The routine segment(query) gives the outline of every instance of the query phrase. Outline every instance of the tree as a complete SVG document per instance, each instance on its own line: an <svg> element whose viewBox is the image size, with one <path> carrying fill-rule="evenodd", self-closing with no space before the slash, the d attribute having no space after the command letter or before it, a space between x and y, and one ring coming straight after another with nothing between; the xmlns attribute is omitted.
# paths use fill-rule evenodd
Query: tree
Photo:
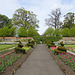
<svg viewBox="0 0 75 75"><path fill-rule="evenodd" d="M61 29L60 28L56 28L54 32L54 35L57 36L61 36Z"/></svg>
<svg viewBox="0 0 75 75"><path fill-rule="evenodd" d="M14 27L13 27L9 29L9 27L8 26L4 26L4 27L0 29L0 37L10 37L11 35L11 37L15 36L15 32L16 28Z"/></svg>
<svg viewBox="0 0 75 75"><path fill-rule="evenodd" d="M17 31L18 36L21 37L27 37L28 34L27 33L26 29L22 28L19 28Z"/></svg>
<svg viewBox="0 0 75 75"><path fill-rule="evenodd" d="M31 11L31 12L26 10L23 8L18 8L20 9L16 10L13 16L13 20L12 21L15 26L18 26L23 28L27 30L31 27L38 28L39 27L38 24L39 21L37 19L35 14Z"/></svg>
<svg viewBox="0 0 75 75"><path fill-rule="evenodd" d="M9 35L9 31L8 27L4 26L6 27L1 28L0 31L0 35L1 37L5 37Z"/></svg>
<svg viewBox="0 0 75 75"><path fill-rule="evenodd" d="M38 36L37 30L34 29L36 28L30 27L28 30L28 35L29 37Z"/></svg>
<svg viewBox="0 0 75 75"><path fill-rule="evenodd" d="M59 8L57 9L52 11L50 15L49 13L49 17L51 18L45 19L46 25L53 27L56 29L56 28L60 28L62 24L62 22L60 20L61 12Z"/></svg>
<svg viewBox="0 0 75 75"><path fill-rule="evenodd" d="M73 28L70 28L70 32L71 32L70 36L73 37L75 37L75 27L71 27Z"/></svg>
<svg viewBox="0 0 75 75"><path fill-rule="evenodd" d="M7 16L3 15L0 14L0 28L5 27L3 26L8 26L9 22L9 18Z"/></svg>
<svg viewBox="0 0 75 75"><path fill-rule="evenodd" d="M47 36L53 36L54 34L54 29L50 27L45 31L46 32L42 35Z"/></svg>
<svg viewBox="0 0 75 75"><path fill-rule="evenodd" d="M12 27L9 29L9 33L8 33L10 37L14 37L16 34L16 27Z"/></svg>
<svg viewBox="0 0 75 75"><path fill-rule="evenodd" d="M62 31L62 36L65 37L70 37L71 32L69 28L64 28Z"/></svg>
<svg viewBox="0 0 75 75"><path fill-rule="evenodd" d="M74 13L70 12L65 15L64 16L65 20L64 18L64 26L63 24L62 28L70 28L75 27L74 20Z"/></svg>

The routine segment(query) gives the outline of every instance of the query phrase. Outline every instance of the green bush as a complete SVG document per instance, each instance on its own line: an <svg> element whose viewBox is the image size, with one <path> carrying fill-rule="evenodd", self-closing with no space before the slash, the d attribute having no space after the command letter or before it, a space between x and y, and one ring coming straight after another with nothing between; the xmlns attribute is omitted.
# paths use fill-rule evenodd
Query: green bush
<svg viewBox="0 0 75 75"><path fill-rule="evenodd" d="M24 51L26 50L19 47L15 47L14 50L16 53L20 53L20 52L24 54L27 53Z"/></svg>
<svg viewBox="0 0 75 75"><path fill-rule="evenodd" d="M42 43L46 43L53 40L55 42L60 40L61 38L62 40L62 37L58 37L52 36L48 37L44 36L36 36L38 37L33 37L33 39L34 39L36 43L40 44L40 41L42 41Z"/></svg>
<svg viewBox="0 0 75 75"><path fill-rule="evenodd" d="M54 54L62 53L66 53L63 51L61 51L57 49L54 49Z"/></svg>
<svg viewBox="0 0 75 75"><path fill-rule="evenodd" d="M22 48L23 46L21 43L21 41L19 41L18 47Z"/></svg>
<svg viewBox="0 0 75 75"><path fill-rule="evenodd" d="M58 48L58 50L66 52L68 50L66 48L62 46L58 46L57 50Z"/></svg>

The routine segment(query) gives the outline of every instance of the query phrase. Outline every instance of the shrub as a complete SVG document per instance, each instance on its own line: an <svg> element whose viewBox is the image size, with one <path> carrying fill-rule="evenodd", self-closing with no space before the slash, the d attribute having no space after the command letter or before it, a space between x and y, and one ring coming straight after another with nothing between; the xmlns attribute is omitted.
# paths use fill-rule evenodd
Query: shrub
<svg viewBox="0 0 75 75"><path fill-rule="evenodd" d="M57 50L58 48L58 50L66 52L68 50L66 48L62 46L58 46Z"/></svg>
<svg viewBox="0 0 75 75"><path fill-rule="evenodd" d="M62 53L66 53L63 51L61 51L57 49L54 49L54 54Z"/></svg>
<svg viewBox="0 0 75 75"><path fill-rule="evenodd" d="M26 50L19 47L15 47L14 49L16 53L20 53L20 52L24 54L27 53L24 51Z"/></svg>

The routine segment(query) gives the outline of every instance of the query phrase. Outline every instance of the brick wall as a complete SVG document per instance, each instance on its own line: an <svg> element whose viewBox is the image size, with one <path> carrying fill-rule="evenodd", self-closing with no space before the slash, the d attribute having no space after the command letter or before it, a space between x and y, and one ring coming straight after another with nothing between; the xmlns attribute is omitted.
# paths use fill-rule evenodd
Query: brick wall
<svg viewBox="0 0 75 75"><path fill-rule="evenodd" d="M1 39L33 39L33 37L3 37L5 38L1 37L0 38Z"/></svg>
<svg viewBox="0 0 75 75"><path fill-rule="evenodd" d="M65 41L75 41L75 37L63 37L61 38Z"/></svg>

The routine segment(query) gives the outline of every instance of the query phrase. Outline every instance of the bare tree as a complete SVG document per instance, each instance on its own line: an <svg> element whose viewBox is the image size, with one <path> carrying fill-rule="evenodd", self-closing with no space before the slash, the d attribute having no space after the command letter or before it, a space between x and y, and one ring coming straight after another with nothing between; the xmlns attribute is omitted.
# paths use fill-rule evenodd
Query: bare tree
<svg viewBox="0 0 75 75"><path fill-rule="evenodd" d="M62 22L60 20L61 12L59 8L55 10L52 10L51 14L47 15L50 17L46 19L45 18L46 25L53 27L56 29L57 28L61 28L61 26Z"/></svg>

